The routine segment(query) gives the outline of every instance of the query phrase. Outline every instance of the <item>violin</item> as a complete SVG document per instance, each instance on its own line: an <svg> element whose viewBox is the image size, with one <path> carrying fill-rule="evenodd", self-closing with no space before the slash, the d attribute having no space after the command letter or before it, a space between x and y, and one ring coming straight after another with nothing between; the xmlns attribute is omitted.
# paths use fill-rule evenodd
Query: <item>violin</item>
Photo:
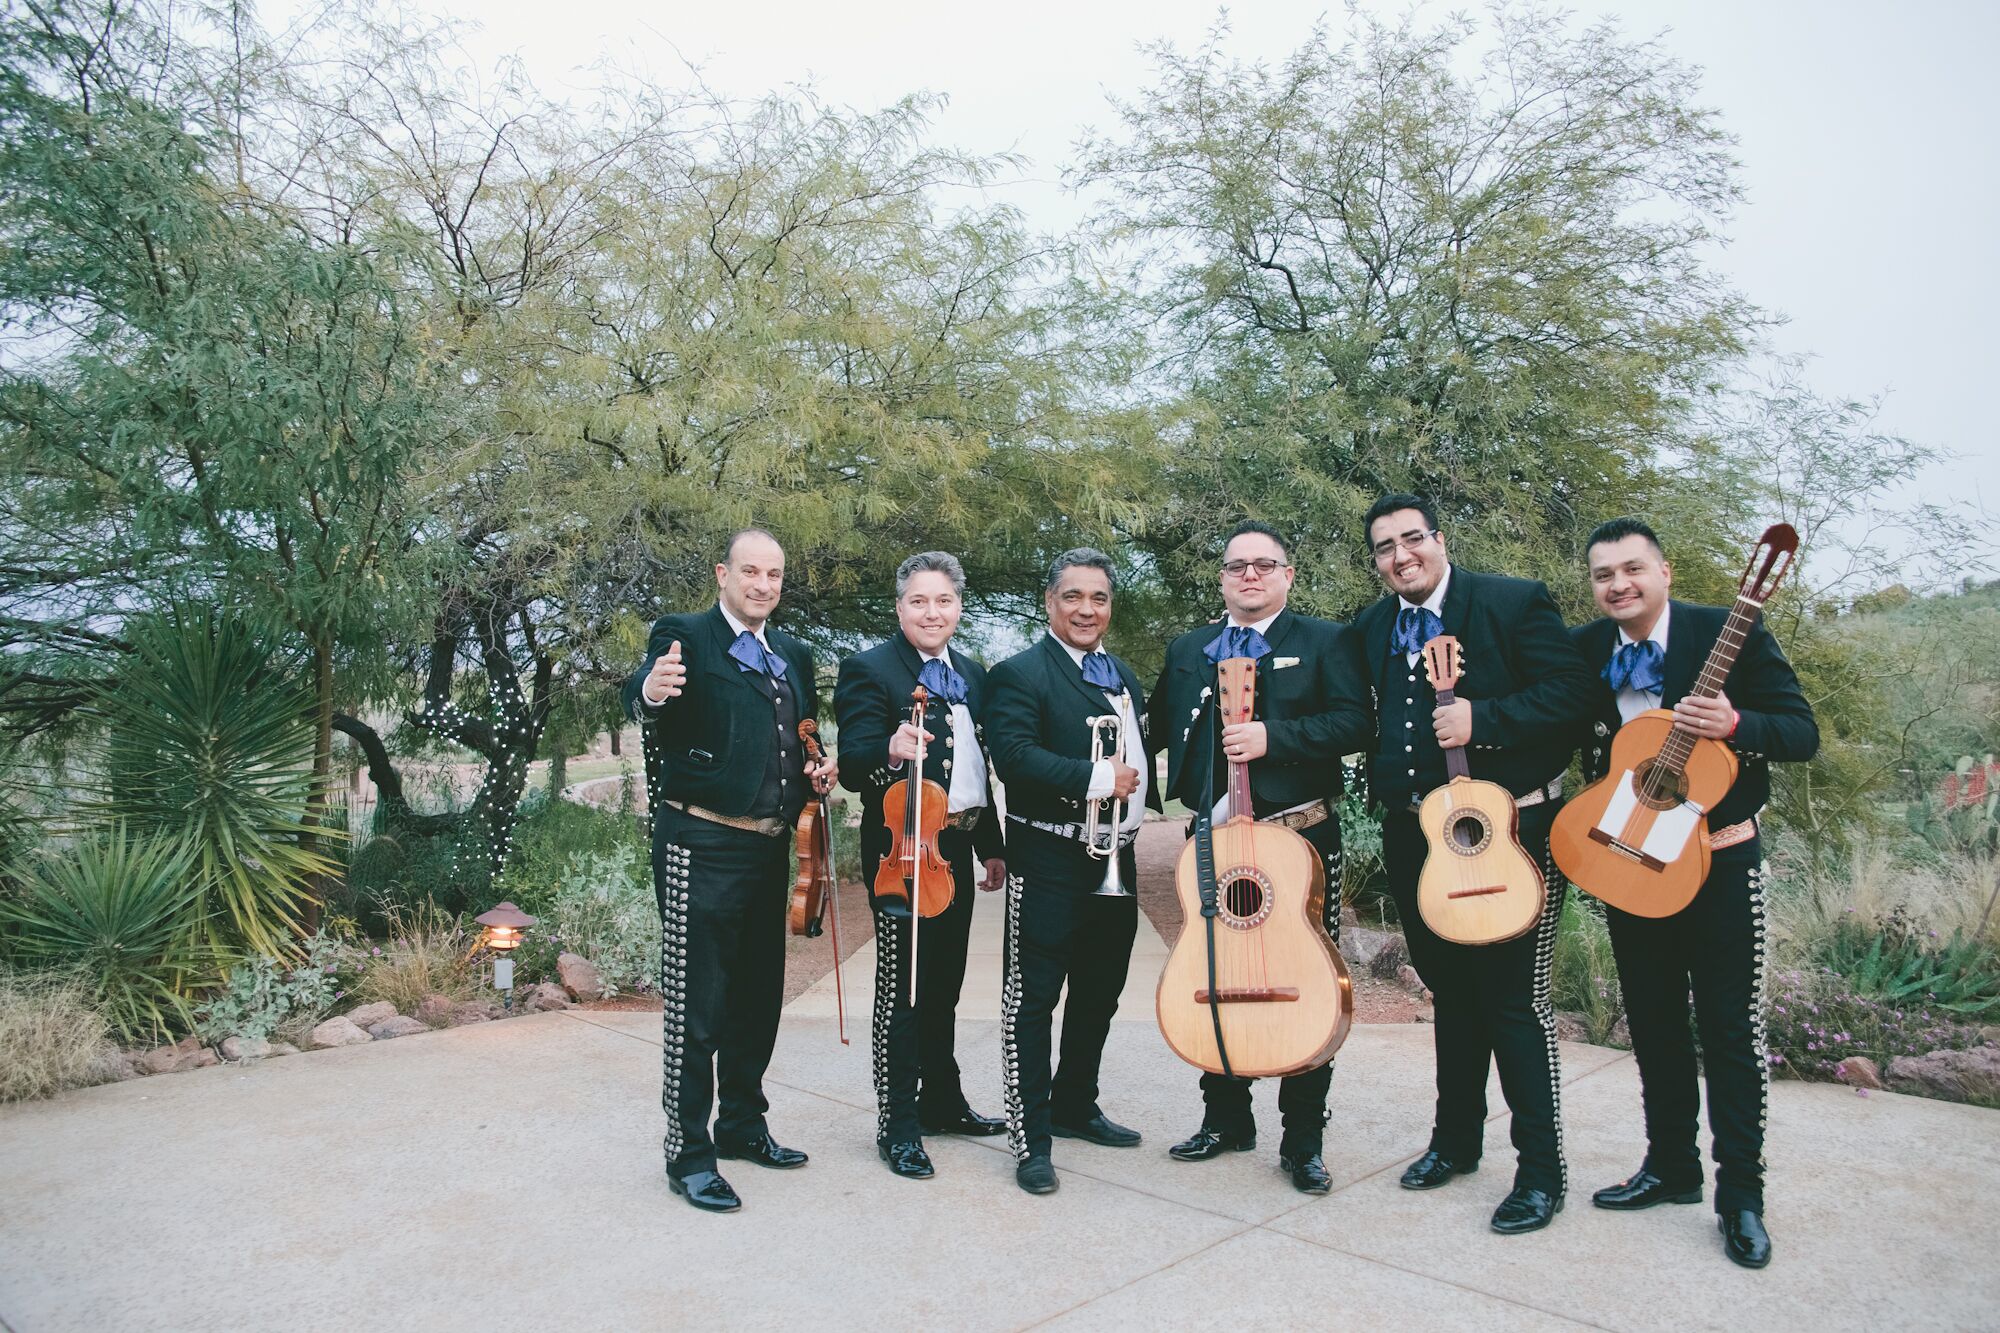
<svg viewBox="0 0 2000 1333"><path fill-rule="evenodd" d="M914 689L911 721L919 733L918 750L909 776L891 785L884 794L883 817L893 841L878 867L872 890L879 901L905 904L911 919L911 1005L915 1005L917 940L920 919L938 916L950 907L954 896L954 882L949 864L939 849L938 838L948 818L948 792L941 784L924 776L927 749L923 738L929 694L920 684Z"/></svg>
<svg viewBox="0 0 2000 1333"><path fill-rule="evenodd" d="M795 836L798 870L789 911L790 933L814 938L821 935L830 906L833 923L832 934L840 1042L850 1044L845 1031L844 989L841 973L838 885L835 869L833 834L828 801L822 794L807 803L798 820ZM797 731L810 764L824 763L825 751L813 719L800 721Z"/></svg>

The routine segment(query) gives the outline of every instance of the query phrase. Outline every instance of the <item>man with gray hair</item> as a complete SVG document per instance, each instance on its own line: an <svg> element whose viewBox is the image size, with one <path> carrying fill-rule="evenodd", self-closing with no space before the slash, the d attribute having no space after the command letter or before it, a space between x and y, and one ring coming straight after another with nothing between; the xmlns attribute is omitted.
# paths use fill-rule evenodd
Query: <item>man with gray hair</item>
<svg viewBox="0 0 2000 1333"><path fill-rule="evenodd" d="M869 886L893 839L881 813L887 789L908 775L922 742L926 777L947 788L949 816L937 846L952 868L954 897L945 913L913 923L906 903L874 901L877 961L872 1038L879 1154L896 1175L919 1180L935 1174L922 1134L998 1135L1005 1122L976 1113L967 1102L955 1056L955 1009L962 989L973 901L975 859L984 863L980 889L995 891L1005 877L1001 829L994 815L983 733L986 675L982 664L951 644L962 614L965 579L959 559L940 551L910 555L896 571L898 634L842 662L834 699L845 784L862 798L862 877ZM929 694L922 729L911 721L913 692L921 684ZM911 953L918 971L915 1008L910 1003ZM912 951L909 935L921 930L921 948Z"/></svg>
<svg viewBox="0 0 2000 1333"><path fill-rule="evenodd" d="M1101 647L1111 619L1116 569L1104 553L1084 548L1057 557L1044 586L1049 635L992 669L987 720L994 765L1007 790L1009 862L1002 1040L1009 1135L1021 1189L1046 1194L1059 1187L1051 1157L1052 1136L1078 1138L1107 1147L1136 1147L1141 1135L1105 1117L1097 1099L1102 1050L1125 981L1137 923L1133 845L1146 808L1158 809L1153 752L1139 719L1140 682L1129 667ZM1095 757L1092 718L1117 717L1119 740ZM1051 1078L1053 1010L1068 987L1059 1067ZM1086 843L1093 805L1097 812L1101 858ZM1104 893L1108 858L1125 892Z"/></svg>

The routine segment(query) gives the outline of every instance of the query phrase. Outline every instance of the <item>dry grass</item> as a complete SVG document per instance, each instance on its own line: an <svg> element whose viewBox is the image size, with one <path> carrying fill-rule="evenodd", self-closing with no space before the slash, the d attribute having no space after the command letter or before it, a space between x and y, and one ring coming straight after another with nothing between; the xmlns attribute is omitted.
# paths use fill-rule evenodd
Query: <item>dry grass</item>
<svg viewBox="0 0 2000 1333"><path fill-rule="evenodd" d="M388 913L389 939L375 952L371 951L352 993L362 1003L389 1001L400 1013L411 1014L426 996L439 993L455 1000L475 998L481 987L474 957L481 933L465 925L459 918L428 904L410 908L391 908Z"/></svg>
<svg viewBox="0 0 2000 1333"><path fill-rule="evenodd" d="M1900 907L1909 918L1946 939L1959 930L1969 937L1979 930L1990 944L2000 949L2000 906L1988 913L2000 875L2000 859L1961 852L1943 857L1908 858L1889 840L1865 837L1855 840L1841 866L1821 874L1794 869L1778 881L1768 901L1773 932L1781 957L1794 960L1818 957L1842 920L1882 921Z"/></svg>
<svg viewBox="0 0 2000 1333"><path fill-rule="evenodd" d="M59 975L10 973L0 975L0 1103L37 1099L101 1081L94 1064L108 1044L108 1023L89 1001L86 989L74 979Z"/></svg>

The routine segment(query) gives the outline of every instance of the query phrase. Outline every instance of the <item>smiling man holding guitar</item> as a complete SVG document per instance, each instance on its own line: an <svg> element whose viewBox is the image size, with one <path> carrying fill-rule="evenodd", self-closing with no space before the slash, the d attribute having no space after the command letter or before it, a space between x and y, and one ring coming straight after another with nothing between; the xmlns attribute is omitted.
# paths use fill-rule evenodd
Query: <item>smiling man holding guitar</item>
<svg viewBox="0 0 2000 1333"><path fill-rule="evenodd" d="M1434 994L1437 1103L1430 1147L1400 1178L1406 1189L1429 1190L1475 1170L1483 1148L1488 1070L1498 1066L1519 1162L1513 1187L1492 1216L1494 1230L1510 1234L1546 1227L1562 1205L1566 1184L1558 1102L1559 1068L1548 976L1562 904L1561 880L1551 875L1547 903L1534 928L1512 941L1474 946L1447 942L1426 925L1416 897L1428 846L1415 811L1426 795L1447 782L1446 750L1466 749L1471 777L1499 784L1516 799L1520 843L1536 861L1543 860L1578 719L1589 707L1592 682L1547 589L1541 583L1463 570L1450 563L1443 535L1427 501L1394 493L1375 502L1365 519L1370 553L1389 594L1362 611L1354 622L1375 696L1378 732L1370 767L1372 792L1384 808L1382 855L1414 966ZM1421 649L1443 633L1458 640L1464 672L1451 703L1441 702L1424 674Z"/></svg>
<svg viewBox="0 0 2000 1333"><path fill-rule="evenodd" d="M1640 1170L1624 1183L1595 1192L1594 1204L1618 1211L1701 1201L1703 1176L1697 1140L1696 1054L1689 1023L1689 991L1699 1032L1717 1171L1715 1204L1728 1258L1745 1267L1763 1268L1772 1248L1762 1222L1763 1142L1768 1076L1763 1024L1763 882L1756 816L1769 797L1769 762L1805 762L1818 751L1817 725L1798 680L1758 615L1797 540L1788 527L1765 534L1772 558L1750 572L1734 607L1727 610L1670 600L1671 571L1650 526L1624 517L1596 528L1586 548L1594 600L1605 616L1573 631L1578 648L1602 680L1590 717L1594 733L1584 749L1586 775L1599 783L1575 803L1583 834L1558 838L1558 856L1583 889L1636 910L1606 909L1641 1080L1649 1151ZM1726 746L1734 755L1734 782L1706 811L1706 827L1677 858L1650 839L1639 842L1638 857L1605 860L1601 849L1624 835L1590 836L1617 819L1606 803L1587 800L1627 755L1612 748L1623 726L1659 725L1648 712L1671 708L1669 744ZM1685 860L1699 887L1684 907L1647 900L1648 870L1666 871ZM1688 786L1699 776L1700 757L1683 756ZM1657 766L1658 743L1638 766ZM1648 803L1642 776L1636 805Z"/></svg>

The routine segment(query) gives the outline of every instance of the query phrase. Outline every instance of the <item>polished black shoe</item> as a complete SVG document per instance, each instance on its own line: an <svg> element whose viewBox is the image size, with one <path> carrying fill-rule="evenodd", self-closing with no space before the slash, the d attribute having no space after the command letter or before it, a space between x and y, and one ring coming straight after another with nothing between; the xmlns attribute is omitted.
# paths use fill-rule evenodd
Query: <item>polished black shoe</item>
<svg viewBox="0 0 2000 1333"><path fill-rule="evenodd" d="M698 1209L713 1212L733 1212L741 1208L741 1200L726 1180L718 1172L694 1172L684 1177L668 1176L668 1182L673 1192L686 1198L690 1204Z"/></svg>
<svg viewBox="0 0 2000 1333"><path fill-rule="evenodd" d="M778 1145L768 1132L759 1139L750 1143L738 1145L717 1145L716 1151L719 1158L750 1161L762 1166L775 1169L791 1169L804 1166L809 1159L806 1153Z"/></svg>
<svg viewBox="0 0 2000 1333"><path fill-rule="evenodd" d="M1059 1186L1059 1181L1050 1158L1046 1156L1032 1156L1017 1165L1016 1177L1019 1187L1032 1194L1050 1194L1056 1192Z"/></svg>
<svg viewBox="0 0 2000 1333"><path fill-rule="evenodd" d="M925 1134L945 1134L972 1137L989 1137L1006 1133L1007 1125L1004 1120L981 1115L967 1106L955 1115L940 1119L920 1117L920 1125Z"/></svg>
<svg viewBox="0 0 2000 1333"><path fill-rule="evenodd" d="M1177 1160L1190 1162L1207 1160L1221 1155L1226 1152L1243 1152L1253 1150L1257 1144L1254 1128L1246 1132L1236 1133L1216 1129L1204 1123L1193 1135L1168 1149L1169 1156Z"/></svg>
<svg viewBox="0 0 2000 1333"><path fill-rule="evenodd" d="M909 1179L928 1179L935 1175L934 1167L920 1142L910 1141L892 1144L886 1143L878 1144L878 1153L894 1174Z"/></svg>
<svg viewBox="0 0 2000 1333"><path fill-rule="evenodd" d="M1142 1137L1139 1132L1112 1122L1101 1113L1081 1125L1065 1125L1057 1121L1050 1125L1053 1136L1080 1139L1106 1147L1131 1147L1139 1145Z"/></svg>
<svg viewBox="0 0 2000 1333"><path fill-rule="evenodd" d="M1623 1183L1594 1191L1591 1202L1597 1207L1613 1210L1640 1210L1664 1203L1681 1204L1700 1203L1703 1197L1703 1186L1698 1182L1690 1186L1670 1186L1652 1173L1642 1169Z"/></svg>
<svg viewBox="0 0 2000 1333"><path fill-rule="evenodd" d="M1315 1152L1308 1156L1295 1158L1281 1155L1279 1159L1279 1168L1289 1174L1293 1187L1301 1193L1323 1195L1331 1191L1331 1178L1319 1153Z"/></svg>
<svg viewBox="0 0 2000 1333"><path fill-rule="evenodd" d="M1438 1188L1455 1176L1475 1174L1478 1168L1477 1162L1459 1164L1432 1149L1426 1152L1401 1175L1400 1183L1403 1188L1414 1190L1426 1190Z"/></svg>
<svg viewBox="0 0 2000 1333"><path fill-rule="evenodd" d="M1491 1223L1492 1229L1503 1234L1518 1234L1538 1230L1547 1226L1562 1209L1563 1199L1535 1188L1516 1186L1503 1200L1493 1215Z"/></svg>
<svg viewBox="0 0 2000 1333"><path fill-rule="evenodd" d="M1761 1269L1769 1263L1771 1256L1771 1242L1762 1222L1760 1213L1746 1208L1718 1215L1718 1225L1724 1239L1726 1255L1735 1263L1746 1268Z"/></svg>

